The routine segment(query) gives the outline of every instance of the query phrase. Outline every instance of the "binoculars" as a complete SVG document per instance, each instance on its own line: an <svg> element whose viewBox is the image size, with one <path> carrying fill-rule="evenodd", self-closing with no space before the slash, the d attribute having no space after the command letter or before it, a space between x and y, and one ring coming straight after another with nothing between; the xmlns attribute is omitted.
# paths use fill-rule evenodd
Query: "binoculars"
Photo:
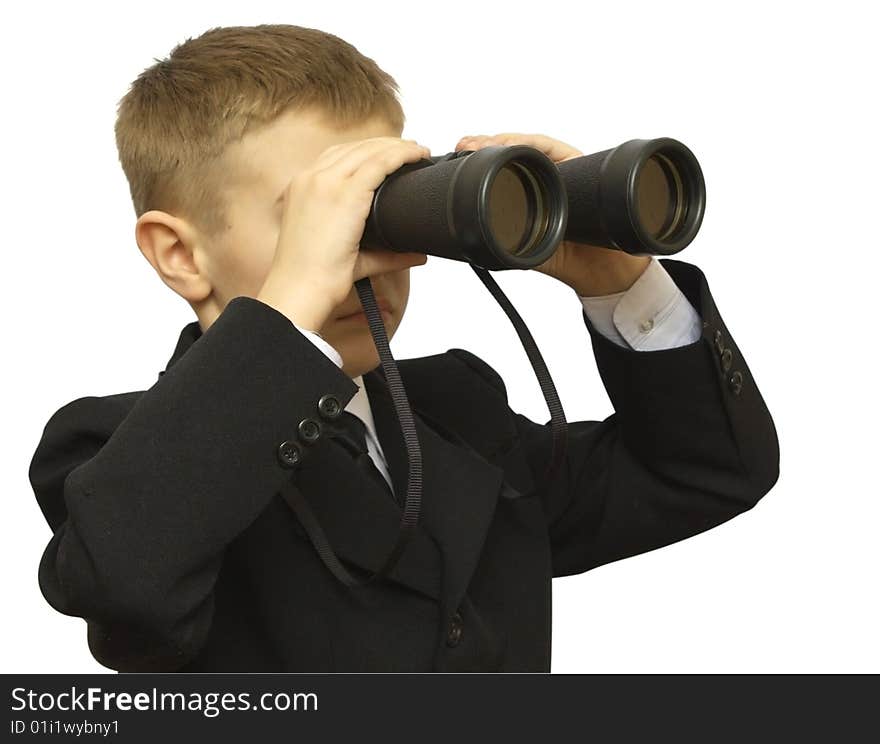
<svg viewBox="0 0 880 744"><path fill-rule="evenodd" d="M485 269L529 269L549 259L563 240L620 250L635 255L672 255L689 245L699 229L705 208L705 186L701 168L693 153L682 142L669 138L629 140L614 148L554 163L541 151L526 145L490 146L476 151L466 150L408 163L389 175L376 190L361 242L362 247L376 246L400 252L413 251L467 262Z"/></svg>

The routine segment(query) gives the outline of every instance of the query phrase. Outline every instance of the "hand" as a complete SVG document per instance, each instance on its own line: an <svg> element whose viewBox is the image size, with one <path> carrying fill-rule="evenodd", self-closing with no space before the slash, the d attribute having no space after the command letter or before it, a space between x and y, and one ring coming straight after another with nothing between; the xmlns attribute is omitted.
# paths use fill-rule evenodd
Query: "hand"
<svg viewBox="0 0 880 744"><path fill-rule="evenodd" d="M312 164L295 175L287 187L278 241L271 266L257 298L273 306L302 328L317 329L328 319L336 307L348 297L355 281L370 275L403 270L427 262L427 254L412 252L404 253L377 248L361 251L360 244L376 189L386 177L406 163L430 157L430 150L413 141L392 137L376 137L333 145L322 152Z"/></svg>
<svg viewBox="0 0 880 744"><path fill-rule="evenodd" d="M562 241L554 254L545 262L536 266L535 270L553 277L571 287L581 296L593 296L611 294L628 289L650 264L651 256L634 256L618 250L582 243ZM567 143L540 134L502 133L492 136L479 135L463 137L456 146L454 150L476 150L489 146L527 145L539 150L557 164L585 154Z"/></svg>

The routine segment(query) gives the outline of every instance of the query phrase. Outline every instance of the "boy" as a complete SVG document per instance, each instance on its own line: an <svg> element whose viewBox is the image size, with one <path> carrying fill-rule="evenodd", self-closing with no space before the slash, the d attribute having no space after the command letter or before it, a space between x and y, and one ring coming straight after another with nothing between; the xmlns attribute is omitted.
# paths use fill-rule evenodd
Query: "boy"
<svg viewBox="0 0 880 744"><path fill-rule="evenodd" d="M426 262L425 254L358 249L373 192L389 173L430 153L417 143L399 138L404 124L393 79L343 41L317 30L275 25L212 30L183 44L140 76L120 104L116 139L136 210L138 247L165 283L190 304L198 319L184 327L166 368L149 390L73 400L50 417L28 472L41 509L54 532L39 565L40 590L55 610L87 620L89 649L101 664L122 671L550 671L551 577L578 573L700 533L752 507L778 479L778 448L773 422L743 358L715 307L703 274L691 264L565 244L540 270L561 280L581 297L597 365L616 412L605 421L570 422L567 461L553 484L539 482L551 448L550 429L509 410L504 382L487 363L461 348L398 363L416 420L423 461L423 506L416 534L385 582L351 589L335 579L278 490L294 477L338 558L364 578L381 568L397 536L407 476L404 443L353 281L370 275L390 339L400 323L409 297L409 268ZM581 153L547 136L509 135L459 142L466 149L518 141L541 148L556 161ZM341 447L330 426L342 421L361 437L359 453Z"/></svg>

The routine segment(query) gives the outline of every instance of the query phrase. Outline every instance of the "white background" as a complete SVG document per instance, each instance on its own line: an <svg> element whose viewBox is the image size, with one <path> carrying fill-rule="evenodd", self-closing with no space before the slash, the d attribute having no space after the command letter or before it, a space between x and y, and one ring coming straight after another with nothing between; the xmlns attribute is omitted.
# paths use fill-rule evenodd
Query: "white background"
<svg viewBox="0 0 880 744"><path fill-rule="evenodd" d="M772 412L781 442L781 480L756 508L698 537L554 582L553 672L879 672L877 576L878 493L876 473L877 183L876 57L868 4L623 2L458 3L250 2L5 5L2 12L3 170L3 367L2 672L107 672L87 652L85 621L54 612L39 592L36 567L50 535L27 478L28 464L48 418L59 406L78 397L147 389L163 369L183 325L195 319L188 305L163 284L136 248L133 211L112 136L116 104L138 73L181 41L215 26L284 23L315 27L343 37L397 78L408 119L403 136L428 144L435 155L450 151L462 135L512 131L545 133L591 154L630 139L670 136L685 142L699 158L707 182L708 206L700 234L678 258L698 265ZM406 319L391 344L397 359L461 348L474 351L503 374L513 408L542 423L549 415L524 352L507 318L466 264L432 258L412 273L412 293ZM568 288L535 271L494 274L529 325L550 368L569 420L603 419L613 411L598 374L577 299Z"/></svg>

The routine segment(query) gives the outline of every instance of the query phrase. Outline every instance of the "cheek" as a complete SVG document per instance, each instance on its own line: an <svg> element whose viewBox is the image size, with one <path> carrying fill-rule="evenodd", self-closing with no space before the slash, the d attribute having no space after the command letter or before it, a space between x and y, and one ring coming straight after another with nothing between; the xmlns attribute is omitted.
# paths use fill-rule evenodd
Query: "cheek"
<svg viewBox="0 0 880 744"><path fill-rule="evenodd" d="M398 308L401 313L407 305L410 287L410 270L405 270L397 277L395 277L395 284L396 296L398 299Z"/></svg>
<svg viewBox="0 0 880 744"><path fill-rule="evenodd" d="M402 300L406 298L409 292L410 280L410 270L406 269L388 275L388 283L392 286L395 297Z"/></svg>
<svg viewBox="0 0 880 744"><path fill-rule="evenodd" d="M217 284L226 287L230 297L240 295L254 296L259 293L273 261L278 232L278 226L269 221L247 220L239 218L231 223L218 246L216 265L217 271Z"/></svg>

